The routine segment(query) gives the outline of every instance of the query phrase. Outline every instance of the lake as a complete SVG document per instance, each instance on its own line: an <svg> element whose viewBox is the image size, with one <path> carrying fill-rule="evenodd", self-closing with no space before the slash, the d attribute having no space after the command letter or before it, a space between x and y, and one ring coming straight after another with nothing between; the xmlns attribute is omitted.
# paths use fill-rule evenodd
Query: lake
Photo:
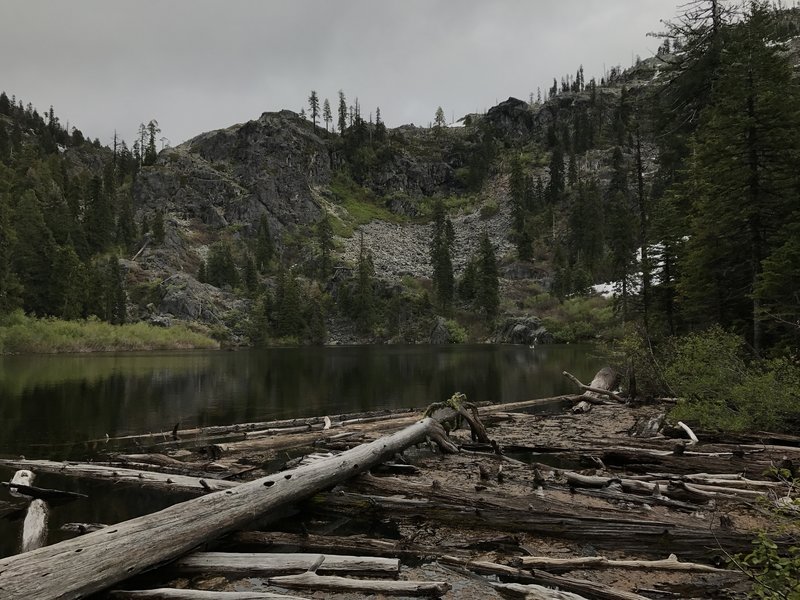
<svg viewBox="0 0 800 600"><path fill-rule="evenodd" d="M510 402L575 392L575 387L560 374L565 369L587 382L604 363L597 349L586 345L509 346L481 345L450 346L376 346L283 348L250 350L0 357L0 455L59 460L89 458L103 451L104 445L87 441L130 434L170 431L177 422L183 428L392 408L420 407L449 398L456 391L465 393L470 401ZM54 531L61 522L115 522L163 507L176 500L137 490L124 494L114 493L107 484L71 481L60 476L40 476L37 485L89 493L90 499L55 508L51 517L51 542L64 536ZM0 519L0 557L13 552L18 524ZM14 472L0 469L0 480L8 480ZM0 489L0 501L8 501L8 492ZM113 493L113 502L102 500Z"/></svg>

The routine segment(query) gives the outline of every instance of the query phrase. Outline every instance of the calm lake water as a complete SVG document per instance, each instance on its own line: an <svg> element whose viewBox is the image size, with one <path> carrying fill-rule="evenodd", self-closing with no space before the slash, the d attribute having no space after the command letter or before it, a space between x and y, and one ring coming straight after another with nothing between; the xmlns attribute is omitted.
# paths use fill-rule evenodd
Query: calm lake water
<svg viewBox="0 0 800 600"><path fill-rule="evenodd" d="M470 401L510 402L575 392L574 386L560 374L565 369L588 381L604 363L595 347L574 345L537 347L479 345L435 347L425 346L303 347L230 352L218 351L0 357L0 455L60 460L85 458L103 450L103 445L86 441L129 434L169 431L180 421L181 428L404 407L423 407L431 402L444 400L457 391L465 393ZM160 508L175 501L139 490L113 495L113 502L97 501L106 497L105 484L76 482L58 476L40 476L36 485L85 492L92 498L53 508L51 530L65 522L115 522ZM19 524L0 519L0 556L13 553ZM7 481L13 472L0 469L0 480ZM9 500L6 490L0 490L0 502ZM53 532L51 542L63 536Z"/></svg>

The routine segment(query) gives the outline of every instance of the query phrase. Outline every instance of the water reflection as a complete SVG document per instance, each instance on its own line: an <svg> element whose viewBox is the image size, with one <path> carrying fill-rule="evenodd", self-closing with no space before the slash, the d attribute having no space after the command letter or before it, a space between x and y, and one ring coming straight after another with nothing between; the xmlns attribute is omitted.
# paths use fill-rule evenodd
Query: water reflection
<svg viewBox="0 0 800 600"><path fill-rule="evenodd" d="M588 380L601 363L590 346L541 346L533 350L523 346L482 346L291 348L228 352L212 351L176 353L7 357L0 359L0 453L61 459L92 451L81 445L87 440L136 433L168 431L178 422L185 427L398 407L419 407L461 391L474 401L508 402L569 392L574 388L559 374L565 368Z"/></svg>
<svg viewBox="0 0 800 600"><path fill-rule="evenodd" d="M574 392L573 386L560 375L565 368L587 381L603 363L593 348L584 346L545 346L536 348L482 345L439 347L360 347L272 349L235 352L206 352L10 357L0 358L0 453L35 458L80 459L105 448L103 442L87 444L86 440L130 434L171 430L176 421L187 427L387 408L421 407L461 390L473 401L509 402ZM69 536L58 529L65 522L115 523L168 506L179 498L128 486L123 490L115 485L42 474L36 485L86 493L90 498L52 508L49 543ZM21 521L0 520L0 557L16 552ZM0 468L0 480L8 481L14 471ZM12 501L7 491L0 489L0 503Z"/></svg>

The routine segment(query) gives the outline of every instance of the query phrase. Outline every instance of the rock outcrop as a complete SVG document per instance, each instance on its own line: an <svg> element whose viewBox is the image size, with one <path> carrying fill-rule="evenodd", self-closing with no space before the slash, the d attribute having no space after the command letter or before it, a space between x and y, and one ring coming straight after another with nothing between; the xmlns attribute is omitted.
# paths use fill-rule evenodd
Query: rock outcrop
<svg viewBox="0 0 800 600"><path fill-rule="evenodd" d="M541 320L534 316L522 316L520 317L509 317L501 324L495 332L490 341L494 343L499 343L532 345L552 342L552 336L543 325Z"/></svg>

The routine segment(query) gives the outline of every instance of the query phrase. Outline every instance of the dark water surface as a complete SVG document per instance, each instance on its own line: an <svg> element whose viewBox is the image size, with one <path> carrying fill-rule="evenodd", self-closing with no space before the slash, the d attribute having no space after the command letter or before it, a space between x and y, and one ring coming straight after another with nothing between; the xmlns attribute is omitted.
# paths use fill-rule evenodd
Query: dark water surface
<svg viewBox="0 0 800 600"><path fill-rule="evenodd" d="M182 428L403 407L422 407L461 391L472 401L510 402L574 392L574 386L560 374L567 369L585 382L603 365L597 350L589 346L474 346L382 346L266 349L233 352L217 351L0 357L0 455L60 460L85 458L103 450L103 445L86 441L129 434L168 431L179 421ZM111 485L70 481L62 477L42 475L36 485L88 492L90 499L52 508L52 526L71 521L115 522L160 508L175 500L139 490L114 491ZM0 556L13 553L20 523L0 518ZM7 481L13 472L0 469L0 480ZM0 488L0 502L9 501L8 493ZM62 537L53 531L50 542Z"/></svg>

